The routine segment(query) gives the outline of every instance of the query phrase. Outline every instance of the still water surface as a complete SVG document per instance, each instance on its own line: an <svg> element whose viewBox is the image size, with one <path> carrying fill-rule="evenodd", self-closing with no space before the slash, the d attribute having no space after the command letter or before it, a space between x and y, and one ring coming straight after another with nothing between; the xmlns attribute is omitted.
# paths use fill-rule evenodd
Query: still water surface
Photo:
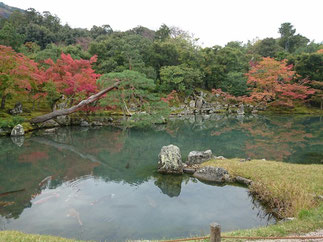
<svg viewBox="0 0 323 242"><path fill-rule="evenodd" d="M52 133L39 133L23 140L0 138L0 193L22 189L26 189L24 191L0 197L0 229L4 230L13 229L31 233L49 234L80 239L119 241L130 239L152 239L171 238L207 234L209 229L209 223L216 222L220 223L224 231L254 227L273 223L274 219L267 215L263 208L249 196L246 188L234 186L222 186L208 185L188 176L163 176L156 173L157 156L162 146L171 143L180 146L185 160L189 151L211 149L217 155L222 155L226 157L259 158L273 159L299 163L322 163L322 122L320 117L265 117L237 119L224 116L215 116L206 120L196 117L183 121L174 121L165 126L160 126L156 129L139 130L131 129L123 130L105 127L99 128L61 128Z"/></svg>

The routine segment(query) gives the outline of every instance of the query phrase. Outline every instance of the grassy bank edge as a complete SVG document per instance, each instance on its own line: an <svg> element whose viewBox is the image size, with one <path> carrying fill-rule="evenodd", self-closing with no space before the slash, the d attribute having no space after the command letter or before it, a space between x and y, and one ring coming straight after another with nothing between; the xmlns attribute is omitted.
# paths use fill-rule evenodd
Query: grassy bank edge
<svg viewBox="0 0 323 242"><path fill-rule="evenodd" d="M64 238L55 236L48 235L30 234L25 233L17 231L13 231L10 230L6 231L0 231L0 242L33 242L37 241L42 242L81 242L81 240L77 240Z"/></svg>

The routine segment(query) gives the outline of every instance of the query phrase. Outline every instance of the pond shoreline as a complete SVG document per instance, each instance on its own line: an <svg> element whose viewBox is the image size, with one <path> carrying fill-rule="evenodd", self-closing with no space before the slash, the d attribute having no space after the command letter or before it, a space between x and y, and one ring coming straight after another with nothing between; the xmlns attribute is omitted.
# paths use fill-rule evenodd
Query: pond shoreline
<svg viewBox="0 0 323 242"><path fill-rule="evenodd" d="M259 199L262 199L271 206L281 208L278 212L286 217L294 217L294 220L287 222L256 229L230 232L243 234L250 233L254 235L284 235L297 232L302 233L310 231L314 228L319 229L323 227L323 222L322 214L323 206L321 201L313 198L323 195L322 188L316 185L323 182L318 175L323 174L322 165L306 165L290 164L281 162L261 160L251 159L251 161L239 161L247 159L228 159L222 160L211 161L202 165L214 165L228 169L229 173L234 177L239 176L253 180L258 185L249 187L251 192L258 192ZM248 120L248 116L245 116L242 122L237 119L237 123L246 124ZM202 128L207 124L202 121L202 127L197 126L197 129ZM217 155L222 154L217 151ZM278 184L278 180L283 185ZM210 122L216 121L211 119ZM86 126L83 130L87 130Z"/></svg>
<svg viewBox="0 0 323 242"><path fill-rule="evenodd" d="M230 236L260 236L265 237L276 236L301 235L305 233L317 231L323 229L323 202L319 201L316 205L311 208L296 210L294 219L287 220L283 222L279 222L273 225L251 229L228 232L223 233L223 235ZM280 163L282 162L270 161L266 161L266 162L259 160L240 163L239 159L225 159L227 160L216 161L212 160L202 164L202 166L209 165L214 165L227 168L232 174L237 175L246 176L246 174L255 174L254 172L246 173L248 169L240 168L246 164L250 167L251 164L260 163L263 168L269 168L273 165L278 165L275 163ZM43 241L80 241L82 240L66 239L61 237L32 234L28 234L16 231L0 231L0 239L10 239L10 241L19 241L22 239L32 240L39 239ZM275 181L277 174L272 175L269 170L267 173L267 178L270 178L270 181ZM306 175L310 171L304 166ZM292 165L284 163L284 166L290 167ZM323 168L319 167L319 172L322 172ZM253 181L257 184L257 179ZM251 178L256 175L251 175ZM306 182L305 180L300 183ZM309 189L307 192L311 192ZM275 199L273 196L271 199Z"/></svg>

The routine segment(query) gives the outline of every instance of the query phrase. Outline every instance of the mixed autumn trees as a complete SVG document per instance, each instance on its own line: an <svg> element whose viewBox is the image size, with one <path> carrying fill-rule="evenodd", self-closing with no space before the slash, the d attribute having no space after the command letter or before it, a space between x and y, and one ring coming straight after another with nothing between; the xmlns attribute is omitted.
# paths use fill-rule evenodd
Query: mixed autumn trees
<svg viewBox="0 0 323 242"><path fill-rule="evenodd" d="M10 47L0 45L0 85L1 105L1 109L5 109L6 100L15 96L20 95L26 95L31 96L32 99L37 99L39 95L42 95L40 91L42 85L44 81L44 77L42 72L38 68L38 64L27 57L21 54L17 53Z"/></svg>
<svg viewBox="0 0 323 242"><path fill-rule="evenodd" d="M48 12L40 13L33 9L28 10L15 12L6 19L0 19L0 44L12 47L14 50L2 46L0 87L1 107L5 106L6 101L18 93L25 93L34 103L44 97L53 109L60 98L64 97L63 105L70 106L102 89L108 82L98 81L100 75L110 80L113 76L126 80L117 93L126 89L131 82L135 89L131 89L133 96L138 91L142 91L142 97L158 96L159 100L167 98L173 91L181 99L193 94L196 89L219 90L232 100L262 102L269 105L293 106L296 100L309 103L315 106L322 106L323 80L323 44L311 42L305 37L297 33L293 25L285 22L279 27L280 38L267 38L245 44L235 41L229 42L225 47L217 46L202 48L190 34L175 27L169 27L164 24L156 31L140 26L124 32L115 31L108 25L94 26L89 30L72 28L67 25L62 25L58 17ZM146 88L137 82L138 78L153 84L153 88ZM139 98L128 99L124 96L123 100L128 103ZM122 100L120 107L125 107Z"/></svg>
<svg viewBox="0 0 323 242"><path fill-rule="evenodd" d="M46 97L51 107L63 96L65 97L65 106L71 106L77 101L79 101L97 92L98 88L96 81L101 75L95 73L91 65L97 60L95 55L89 60L80 60L74 59L69 55L62 53L60 58L55 63L52 59L45 60L46 67L39 67L39 64L20 53L16 53L12 48L0 45L0 84L1 108L4 109L6 100L16 95L25 95L34 102L42 97Z"/></svg>
<svg viewBox="0 0 323 242"><path fill-rule="evenodd" d="M310 95L315 93L315 91L304 85L305 81L297 83L295 82L296 72L292 70L293 66L286 64L286 60L278 61L269 57L267 57L262 59L259 63L254 64L246 75L248 78L247 82L250 87L250 95L247 99L257 102L271 103L277 106L286 106L293 107L294 100L304 100Z"/></svg>

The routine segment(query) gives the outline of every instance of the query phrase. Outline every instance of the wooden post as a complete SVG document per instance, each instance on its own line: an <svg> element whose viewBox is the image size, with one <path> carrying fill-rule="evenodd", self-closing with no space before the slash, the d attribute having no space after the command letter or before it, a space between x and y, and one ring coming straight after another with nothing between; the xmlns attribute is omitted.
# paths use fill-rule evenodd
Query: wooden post
<svg viewBox="0 0 323 242"><path fill-rule="evenodd" d="M221 240L221 226L219 224L215 223L211 223L210 226L210 242L220 242Z"/></svg>

